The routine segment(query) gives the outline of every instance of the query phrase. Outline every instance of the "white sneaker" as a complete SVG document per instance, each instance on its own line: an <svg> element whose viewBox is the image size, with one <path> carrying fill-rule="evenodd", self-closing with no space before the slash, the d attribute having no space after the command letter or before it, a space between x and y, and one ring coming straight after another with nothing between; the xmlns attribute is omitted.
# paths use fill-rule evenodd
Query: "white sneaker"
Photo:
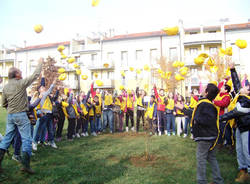
<svg viewBox="0 0 250 184"><path fill-rule="evenodd" d="M80 138L80 134L78 132L76 135L77 138Z"/></svg>
<svg viewBox="0 0 250 184"><path fill-rule="evenodd" d="M191 134L190 138L193 139L193 134Z"/></svg>
<svg viewBox="0 0 250 184"><path fill-rule="evenodd" d="M85 133L81 133L81 136L85 137L86 136Z"/></svg>
<svg viewBox="0 0 250 184"><path fill-rule="evenodd" d="M110 134L114 133L112 132L114 131L110 131Z"/></svg>
<svg viewBox="0 0 250 184"><path fill-rule="evenodd" d="M126 127L126 131L127 133L129 129L127 128L129 127Z"/></svg>
<svg viewBox="0 0 250 184"><path fill-rule="evenodd" d="M98 135L94 132L90 134L93 136L97 136Z"/></svg>
<svg viewBox="0 0 250 184"><path fill-rule="evenodd" d="M52 142L50 142L50 146L53 148L57 149L57 147L54 141Z"/></svg>
<svg viewBox="0 0 250 184"><path fill-rule="evenodd" d="M165 135L168 135L168 133L166 129L165 131Z"/></svg>
<svg viewBox="0 0 250 184"><path fill-rule="evenodd" d="M72 135L73 138L75 138L75 135Z"/></svg>
<svg viewBox="0 0 250 184"><path fill-rule="evenodd" d="M89 136L88 132L86 132L85 135L86 137Z"/></svg>
<svg viewBox="0 0 250 184"><path fill-rule="evenodd" d="M155 133L154 136L157 136L157 133Z"/></svg>
<svg viewBox="0 0 250 184"><path fill-rule="evenodd" d="M35 151L37 151L37 144L36 143L32 143L32 149Z"/></svg>
<svg viewBox="0 0 250 184"><path fill-rule="evenodd" d="M184 133L183 138L186 138L187 136L187 134L185 134Z"/></svg>
<svg viewBox="0 0 250 184"><path fill-rule="evenodd" d="M161 130L159 133L159 136L161 136Z"/></svg>
<svg viewBox="0 0 250 184"><path fill-rule="evenodd" d="M135 130L133 126L131 129L134 133Z"/></svg>

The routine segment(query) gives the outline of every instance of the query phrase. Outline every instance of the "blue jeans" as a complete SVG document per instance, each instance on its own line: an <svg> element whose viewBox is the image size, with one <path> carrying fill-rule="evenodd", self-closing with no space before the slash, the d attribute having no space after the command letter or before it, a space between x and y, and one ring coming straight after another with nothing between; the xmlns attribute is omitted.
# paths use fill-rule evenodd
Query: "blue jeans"
<svg viewBox="0 0 250 184"><path fill-rule="evenodd" d="M96 127L94 119L94 117L89 117L90 126L91 132L92 133L96 132Z"/></svg>
<svg viewBox="0 0 250 184"><path fill-rule="evenodd" d="M107 120L109 123L110 132L111 130L113 132L114 131L113 128L113 111L109 109L108 110L104 110L103 113L103 129L104 131L107 125Z"/></svg>
<svg viewBox="0 0 250 184"><path fill-rule="evenodd" d="M21 140L21 136L17 128L16 129L16 136L15 134L13 142L14 154L16 155L20 155L21 146L22 142Z"/></svg>
<svg viewBox="0 0 250 184"><path fill-rule="evenodd" d="M88 132L88 120L87 119L83 119L83 132L86 133Z"/></svg>
<svg viewBox="0 0 250 184"><path fill-rule="evenodd" d="M17 132L16 130L16 126L21 136L22 146L22 151L25 152L26 152L31 156L32 147L31 143L32 143L30 123L30 121L27 116L26 112L20 112L18 113L8 114L7 117L6 133L3 139L0 144L0 149L7 150L9 147L13 139Z"/></svg>
<svg viewBox="0 0 250 184"><path fill-rule="evenodd" d="M247 167L248 173L250 173L250 147L249 143L250 135L250 131L247 131L240 133L239 129L237 127L236 132L236 144L237 160L239 167L239 169L246 169Z"/></svg>
<svg viewBox="0 0 250 184"><path fill-rule="evenodd" d="M172 127L172 132L175 133L175 129L176 131L175 126L175 116L172 114L166 114L166 125L168 134L170 134L170 127Z"/></svg>
<svg viewBox="0 0 250 184"><path fill-rule="evenodd" d="M39 119L41 120L39 121L43 122L42 125L42 139L44 139L46 135L46 131L44 131L47 127L48 135L48 140L49 142L53 142L54 140L54 131L53 122L53 118L52 114L47 114Z"/></svg>
<svg viewBox="0 0 250 184"><path fill-rule="evenodd" d="M189 117L186 117L185 120L184 130L184 134L188 134L188 126L190 126L190 121L191 121Z"/></svg>
<svg viewBox="0 0 250 184"><path fill-rule="evenodd" d="M96 117L95 122L95 127L96 125L95 129L97 132L101 132L102 130L102 126L101 115L100 117Z"/></svg>

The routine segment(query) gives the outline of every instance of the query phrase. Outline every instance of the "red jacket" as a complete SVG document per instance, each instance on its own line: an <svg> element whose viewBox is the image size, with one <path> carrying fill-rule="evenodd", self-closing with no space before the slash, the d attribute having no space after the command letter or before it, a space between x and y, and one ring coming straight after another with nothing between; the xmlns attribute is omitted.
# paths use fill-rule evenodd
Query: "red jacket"
<svg viewBox="0 0 250 184"><path fill-rule="evenodd" d="M220 111L219 115L223 115L225 110L225 108L227 108L230 103L230 99L231 101L229 94L227 93L220 93L219 95L221 98L221 100L214 100L214 104L219 107L220 107Z"/></svg>
<svg viewBox="0 0 250 184"><path fill-rule="evenodd" d="M154 92L157 100L157 111L165 111L165 107L166 105L164 103L164 97L162 97L162 100L160 97L158 93L156 88L154 88Z"/></svg>

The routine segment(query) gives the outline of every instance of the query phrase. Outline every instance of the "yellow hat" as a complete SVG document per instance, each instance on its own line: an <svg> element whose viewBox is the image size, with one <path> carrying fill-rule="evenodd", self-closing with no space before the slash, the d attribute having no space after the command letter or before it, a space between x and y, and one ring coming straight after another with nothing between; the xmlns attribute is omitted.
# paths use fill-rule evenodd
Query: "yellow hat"
<svg viewBox="0 0 250 184"><path fill-rule="evenodd" d="M218 84L218 82L216 81L212 81L208 82L211 83L217 86Z"/></svg>
<svg viewBox="0 0 250 184"><path fill-rule="evenodd" d="M65 72L65 69L63 68L59 68L58 71L58 73L62 73L61 74Z"/></svg>
<svg viewBox="0 0 250 184"><path fill-rule="evenodd" d="M35 32L38 33L42 32L43 30L43 26L40 24L36 25L34 27Z"/></svg>
<svg viewBox="0 0 250 184"><path fill-rule="evenodd" d="M179 31L179 30L178 26L174 26L176 27L167 27L163 29L163 30L166 34L170 36L175 35L177 35Z"/></svg>
<svg viewBox="0 0 250 184"><path fill-rule="evenodd" d="M236 39L235 45L239 47L241 49L243 49L247 47L247 43L246 40L242 40L238 39L237 41Z"/></svg>
<svg viewBox="0 0 250 184"><path fill-rule="evenodd" d="M84 80L87 80L88 78L88 76L87 75L83 75L80 77Z"/></svg>

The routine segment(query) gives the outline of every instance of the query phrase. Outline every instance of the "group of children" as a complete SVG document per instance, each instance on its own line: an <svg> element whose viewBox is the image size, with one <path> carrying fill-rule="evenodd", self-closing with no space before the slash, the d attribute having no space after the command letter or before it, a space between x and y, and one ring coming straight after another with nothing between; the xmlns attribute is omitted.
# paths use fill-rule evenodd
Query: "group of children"
<svg viewBox="0 0 250 184"><path fill-rule="evenodd" d="M223 183L216 158L214 148L216 144L233 146L236 136L236 144L237 158L240 172L235 181L241 182L249 179L250 165L249 149L250 129L250 101L249 82L242 87L234 67L232 65L231 75L234 91L227 83L229 78L218 84L218 86L212 83L208 84L203 94L198 94L198 90L194 89L191 94L188 103L185 100L180 94L175 94L168 92L166 96L163 89L157 90L155 85L149 97L144 90L137 87L135 91L122 89L120 94L114 91L95 89L93 82L87 94L82 92L76 96L72 90L66 90L60 94L61 88L57 87L53 96L52 92L55 87L55 80L46 91L45 78L42 77L41 84L33 95L28 98L29 102L29 110L27 113L31 123L31 134L33 138L32 145L33 150L37 150L37 144L45 144L57 149L55 141L61 141L64 124L65 120L68 119L67 138L71 142L74 138L85 137L90 135L95 136L109 129L109 133L129 131L140 132L141 122L143 129L148 131L151 135L176 135L180 136L183 132L183 137L187 137L189 126L191 131L191 138L198 142L197 147L197 179L198 183L206 183L206 161L211 162L213 173L213 178L215 183ZM13 159L20 161L20 155L21 139L20 134L16 133L13 143L15 150ZM134 123L134 116L136 119Z"/></svg>

